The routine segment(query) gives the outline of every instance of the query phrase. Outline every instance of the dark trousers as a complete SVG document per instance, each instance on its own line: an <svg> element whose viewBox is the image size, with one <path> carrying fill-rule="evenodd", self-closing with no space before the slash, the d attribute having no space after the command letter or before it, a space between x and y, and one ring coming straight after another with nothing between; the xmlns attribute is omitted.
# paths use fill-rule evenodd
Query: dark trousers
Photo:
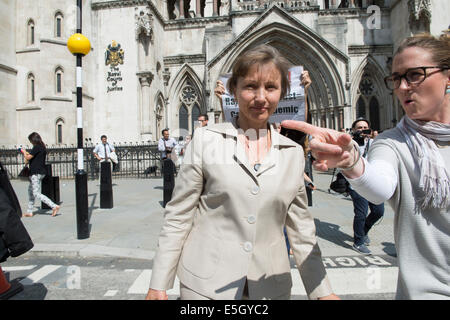
<svg viewBox="0 0 450 320"><path fill-rule="evenodd" d="M290 251L290 246L289 239L288 239L286 227L284 227L283 230L285 238L287 248L288 256Z"/></svg>
<svg viewBox="0 0 450 320"><path fill-rule="evenodd" d="M364 243L364 237L372 227L384 214L384 203L377 205L370 202L353 190L349 190L349 193L352 199L354 208L354 214L355 214L353 223L354 237L354 241L355 245L360 245ZM370 213L367 217L368 210L370 207Z"/></svg>

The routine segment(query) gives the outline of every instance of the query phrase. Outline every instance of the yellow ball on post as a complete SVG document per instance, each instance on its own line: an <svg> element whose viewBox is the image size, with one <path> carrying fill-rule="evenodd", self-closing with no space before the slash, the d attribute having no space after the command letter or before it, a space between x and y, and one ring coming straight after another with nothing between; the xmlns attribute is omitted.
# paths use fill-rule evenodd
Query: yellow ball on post
<svg viewBox="0 0 450 320"><path fill-rule="evenodd" d="M90 52L91 47L90 42L87 37L86 38L83 34L77 33L75 33L69 38L67 42L67 46L70 52L75 55L77 54L86 55Z"/></svg>

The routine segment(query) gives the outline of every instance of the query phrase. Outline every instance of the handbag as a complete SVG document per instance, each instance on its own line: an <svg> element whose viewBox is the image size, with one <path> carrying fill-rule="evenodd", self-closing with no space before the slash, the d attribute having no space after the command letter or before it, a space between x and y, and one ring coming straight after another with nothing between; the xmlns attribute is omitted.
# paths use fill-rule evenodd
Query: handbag
<svg viewBox="0 0 450 320"><path fill-rule="evenodd" d="M3 190L10 201L10 204L20 217L22 216L22 210L16 194L10 182L7 171L6 170L0 162L0 188Z"/></svg>
<svg viewBox="0 0 450 320"><path fill-rule="evenodd" d="M330 189L338 193L342 194L348 192L349 183L345 178L342 173L339 172L336 176L336 180L330 183Z"/></svg>
<svg viewBox="0 0 450 320"><path fill-rule="evenodd" d="M18 175L19 179L24 180L28 180L30 175L30 170L28 164L26 164L23 168Z"/></svg>

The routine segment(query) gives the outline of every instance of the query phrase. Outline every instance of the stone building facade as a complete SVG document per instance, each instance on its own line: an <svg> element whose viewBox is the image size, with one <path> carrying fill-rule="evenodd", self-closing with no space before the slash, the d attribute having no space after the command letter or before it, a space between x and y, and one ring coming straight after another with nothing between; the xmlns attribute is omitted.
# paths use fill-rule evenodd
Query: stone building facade
<svg viewBox="0 0 450 320"><path fill-rule="evenodd" d="M425 31L438 35L449 26L450 1L443 0L215 0L84 0L82 8L82 32L91 41L92 51L83 58L83 130L85 138L97 143L103 133L113 142L157 141L163 128L170 128L172 136L185 135L193 130L197 116L207 112L214 123L222 121L219 101L213 94L215 83L221 74L230 72L236 57L248 48L261 43L273 45L295 65L302 65L310 74L312 82L308 95L313 124L337 129L348 128L357 116L368 117L375 129L381 130L393 127L403 114L398 102L384 86L383 79L388 73L394 50L404 37ZM4 41L0 45L0 146L27 144L27 135L33 131L40 132L46 144L76 144L76 122L75 57L67 50L66 41L76 30L76 0L1 0L0 5L0 35Z"/></svg>

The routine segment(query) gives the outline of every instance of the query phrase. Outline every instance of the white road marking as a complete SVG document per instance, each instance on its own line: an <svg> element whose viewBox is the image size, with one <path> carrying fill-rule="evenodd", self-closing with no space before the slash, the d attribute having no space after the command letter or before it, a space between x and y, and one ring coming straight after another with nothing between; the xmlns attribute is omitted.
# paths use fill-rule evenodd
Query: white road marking
<svg viewBox="0 0 450 320"><path fill-rule="evenodd" d="M152 272L152 270L148 269L144 269L140 274L133 283L131 287L129 289L127 293L130 294L147 294L149 288ZM169 290L166 291L167 295L178 295L178 297L180 293L179 290L179 280L176 276L173 288Z"/></svg>
<svg viewBox="0 0 450 320"><path fill-rule="evenodd" d="M133 283L131 287L129 289L127 293L130 294L146 294L148 291L151 278L152 270L146 269L140 273L140 274Z"/></svg>
<svg viewBox="0 0 450 320"><path fill-rule="evenodd" d="M348 295L386 293L395 293L397 284L398 271L398 267L379 267L375 265L366 267L326 268L329 281L334 292L338 295ZM146 269L142 270L136 269L125 269L124 271L128 273L133 272L140 272L138 276L128 290L127 294L147 294L151 279L152 273L152 269ZM43 266L20 281L23 285L30 285L35 283L62 267L61 265L46 265ZM293 284L291 292L292 295L306 295L306 293L301 278L297 269L292 267L291 272ZM31 265L27 266L18 266L2 267L2 270L6 272L31 270L37 267L36 265ZM176 276L173 289L167 290L167 294L173 296L179 296L179 280ZM108 290L104 296L107 297L114 297L118 292L118 290Z"/></svg>
<svg viewBox="0 0 450 320"><path fill-rule="evenodd" d="M118 290L109 290L103 295L106 297L111 297L115 296L118 292Z"/></svg>
<svg viewBox="0 0 450 320"><path fill-rule="evenodd" d="M349 294L365 294L388 293L392 293L396 292L398 272L398 267L385 267L381 268L373 267L368 267L366 268L331 268L327 269L327 273L333 292L338 295ZM291 294L294 295L306 295L306 293L298 271L293 269L291 271L293 282Z"/></svg>
<svg viewBox="0 0 450 320"><path fill-rule="evenodd" d="M22 280L20 282L25 285L30 285L34 283L35 283L61 267L61 265L46 265L44 266L28 276Z"/></svg>
<svg viewBox="0 0 450 320"><path fill-rule="evenodd" d="M29 266L16 266L6 267L2 267L2 270L6 272L23 271L35 269L36 265L31 265Z"/></svg>

